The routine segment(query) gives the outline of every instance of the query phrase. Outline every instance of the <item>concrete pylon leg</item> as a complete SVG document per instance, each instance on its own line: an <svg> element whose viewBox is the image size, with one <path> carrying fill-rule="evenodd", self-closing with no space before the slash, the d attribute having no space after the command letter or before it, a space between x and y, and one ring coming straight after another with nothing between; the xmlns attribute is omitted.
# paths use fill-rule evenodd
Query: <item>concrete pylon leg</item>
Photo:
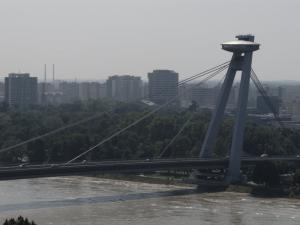
<svg viewBox="0 0 300 225"><path fill-rule="evenodd" d="M230 159L227 180L230 183L235 183L241 181L240 166L241 168L241 157L243 145L244 135L244 130L246 121L247 113L248 94L249 88L250 76L251 70L252 56L252 52L247 52L249 53L245 53L243 63L241 80L240 84L238 102L236 119L234 129L232 142L230 154Z"/></svg>
<svg viewBox="0 0 300 225"><path fill-rule="evenodd" d="M212 156L212 151L215 144L217 135L222 121L223 119L225 109L230 93L236 72L236 60L238 56L238 54L233 54L232 59L230 64L223 84L217 100L216 108L214 112L207 131L200 153L200 157L203 158L208 158Z"/></svg>

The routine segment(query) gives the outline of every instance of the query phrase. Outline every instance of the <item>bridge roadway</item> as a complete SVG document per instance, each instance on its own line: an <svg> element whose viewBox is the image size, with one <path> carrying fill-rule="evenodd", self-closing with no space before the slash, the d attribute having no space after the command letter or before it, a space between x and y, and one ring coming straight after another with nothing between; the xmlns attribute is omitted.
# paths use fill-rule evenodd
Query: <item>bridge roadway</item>
<svg viewBox="0 0 300 225"><path fill-rule="evenodd" d="M5 167L0 167L0 180L24 179L29 178L47 177L62 176L83 175L95 173L119 173L142 172L146 172L164 170L184 170L210 168L228 168L228 158L209 158L205 159L201 158L178 158L176 159L165 159L145 160L111 161L107 161L83 163L61 164L26 165L20 165ZM277 156L275 157L246 157L242 158L242 166L252 166L259 163L279 161L293 162L300 166L300 156L291 156L285 157Z"/></svg>

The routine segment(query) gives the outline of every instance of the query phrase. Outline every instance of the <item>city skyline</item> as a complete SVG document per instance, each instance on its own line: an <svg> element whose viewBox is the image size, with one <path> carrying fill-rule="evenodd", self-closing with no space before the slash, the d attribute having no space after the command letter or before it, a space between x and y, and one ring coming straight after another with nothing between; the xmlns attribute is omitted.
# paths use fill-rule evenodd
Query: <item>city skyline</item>
<svg viewBox="0 0 300 225"><path fill-rule="evenodd" d="M58 78L72 80L76 79L85 80L106 79L106 77L118 74L129 74L141 76L144 81L148 72L154 69L169 69L177 71L183 79L208 67L216 65L230 59L228 54L220 49L221 42L231 40L233 35L241 33L253 33L262 45L261 50L255 56L255 68L261 80L299 80L297 68L299 61L297 54L300 47L299 41L300 35L296 28L300 17L297 11L300 5L298 1L292 0L287 4L278 0L272 2L272 8L269 3L256 0L249 2L244 2L233 0L222 2L216 0L210 1L200 1L192 0L188 2L166 0L162 1L144 1L130 0L125 2L120 0L104 1L83 1L57 0L40 2L35 0L30 0L23 2L14 0L3 2L0 10L1 26L3 30L0 45L2 52L0 57L1 63L0 73L2 77L11 72L28 72L42 79L44 63L56 65ZM216 20L211 14L212 8L218 16ZM236 20L249 12L251 16ZM226 5L233 5L224 10Z"/></svg>

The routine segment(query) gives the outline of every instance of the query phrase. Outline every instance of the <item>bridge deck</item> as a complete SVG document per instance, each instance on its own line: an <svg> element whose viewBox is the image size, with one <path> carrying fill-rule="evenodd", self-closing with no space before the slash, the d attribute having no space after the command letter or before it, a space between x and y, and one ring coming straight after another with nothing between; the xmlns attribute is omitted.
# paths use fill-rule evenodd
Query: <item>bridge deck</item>
<svg viewBox="0 0 300 225"><path fill-rule="evenodd" d="M228 168L228 159L226 158L203 159L199 158L192 158L186 159L171 159L149 160L112 161L83 163L63 164L28 165L23 167L18 166L0 167L0 180L20 179L42 177L62 176L81 175L95 173L118 173L141 172L146 172L164 170L185 170L207 168ZM250 166L258 163L272 161L277 161L300 162L300 157L264 157L266 158L257 157L255 158L242 158L242 166Z"/></svg>

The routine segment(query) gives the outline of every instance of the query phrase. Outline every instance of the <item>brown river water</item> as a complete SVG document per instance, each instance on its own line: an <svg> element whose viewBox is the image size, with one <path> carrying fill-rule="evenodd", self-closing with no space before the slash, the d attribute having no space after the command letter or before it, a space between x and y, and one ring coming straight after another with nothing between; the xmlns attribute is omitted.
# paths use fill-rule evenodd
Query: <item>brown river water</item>
<svg viewBox="0 0 300 225"><path fill-rule="evenodd" d="M2 224L5 218L16 217L21 214L40 225L128 225L198 225L221 224L266 225L270 224L275 225L300 225L300 199L274 198L256 198L244 193L221 192L217 193L198 193L191 187L184 187L169 185L153 184L88 177L77 177L65 177L4 181L0 181L0 224Z"/></svg>

